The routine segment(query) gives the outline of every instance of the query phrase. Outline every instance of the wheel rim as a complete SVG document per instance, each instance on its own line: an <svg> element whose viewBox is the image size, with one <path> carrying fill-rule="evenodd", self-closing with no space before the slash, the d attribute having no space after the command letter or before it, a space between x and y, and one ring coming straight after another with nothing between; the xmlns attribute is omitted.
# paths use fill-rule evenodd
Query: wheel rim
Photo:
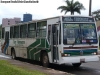
<svg viewBox="0 0 100 75"><path fill-rule="evenodd" d="M12 54L12 58L14 59L14 51Z"/></svg>
<svg viewBox="0 0 100 75"><path fill-rule="evenodd" d="M44 64L48 63L48 57L46 56L44 56L43 61Z"/></svg>

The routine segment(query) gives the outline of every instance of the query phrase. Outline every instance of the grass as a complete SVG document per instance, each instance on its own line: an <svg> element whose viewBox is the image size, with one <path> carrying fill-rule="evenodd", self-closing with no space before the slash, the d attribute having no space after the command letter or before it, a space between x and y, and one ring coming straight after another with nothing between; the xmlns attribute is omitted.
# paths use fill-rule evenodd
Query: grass
<svg viewBox="0 0 100 75"><path fill-rule="evenodd" d="M16 65L11 65L10 63L5 60L0 60L0 75L46 75L46 74L38 71L32 70L24 69L20 67L14 66Z"/></svg>

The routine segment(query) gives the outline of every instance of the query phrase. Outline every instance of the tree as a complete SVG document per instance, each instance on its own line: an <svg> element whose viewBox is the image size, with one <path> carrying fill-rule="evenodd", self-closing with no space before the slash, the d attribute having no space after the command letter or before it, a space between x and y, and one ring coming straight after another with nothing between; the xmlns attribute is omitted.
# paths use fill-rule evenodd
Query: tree
<svg viewBox="0 0 100 75"><path fill-rule="evenodd" d="M75 1L73 0L69 1L71 0L67 0L65 1L66 5L67 6L61 6L57 8L58 9L56 10L61 9L61 14L64 10L66 15L67 12L71 12L71 15L74 15L74 12L76 12L80 14L81 14L81 10L85 10L84 6L83 5L83 4L78 1L73 2Z"/></svg>
<svg viewBox="0 0 100 75"><path fill-rule="evenodd" d="M0 26L0 38L1 40L1 35L2 27L2 23Z"/></svg>
<svg viewBox="0 0 100 75"><path fill-rule="evenodd" d="M92 12L92 17L93 15L96 21L100 20L100 10L99 10Z"/></svg>

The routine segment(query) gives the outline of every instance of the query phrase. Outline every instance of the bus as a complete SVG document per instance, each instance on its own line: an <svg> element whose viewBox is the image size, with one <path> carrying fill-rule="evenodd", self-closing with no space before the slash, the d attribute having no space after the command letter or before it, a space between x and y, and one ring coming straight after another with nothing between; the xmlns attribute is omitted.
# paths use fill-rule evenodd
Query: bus
<svg viewBox="0 0 100 75"><path fill-rule="evenodd" d="M99 61L98 53L99 45L96 22L94 18L90 16L56 16L58 17L53 17L39 20L31 21L23 23L19 23L14 25L2 26L2 39L1 41L2 51L4 54L11 55L12 57L12 59L17 59L15 58L19 57L32 60L40 61L44 67L48 67L50 63L57 64L65 64L69 63L73 65L71 66L78 67L83 63L98 61Z"/></svg>

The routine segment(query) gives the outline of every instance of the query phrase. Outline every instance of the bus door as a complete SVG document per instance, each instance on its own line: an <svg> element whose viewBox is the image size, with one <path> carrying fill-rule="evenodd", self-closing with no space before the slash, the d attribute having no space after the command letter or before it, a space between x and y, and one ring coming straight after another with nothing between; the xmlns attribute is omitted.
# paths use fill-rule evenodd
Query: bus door
<svg viewBox="0 0 100 75"><path fill-rule="evenodd" d="M51 49L51 53L52 61L55 63L59 62L58 61L58 31L57 26L59 25L54 25L56 24L52 25L49 25L48 30L48 38L50 45Z"/></svg>
<svg viewBox="0 0 100 75"><path fill-rule="evenodd" d="M9 40L9 32L7 30L5 36L5 41Z"/></svg>
<svg viewBox="0 0 100 75"><path fill-rule="evenodd" d="M5 41L4 45L5 43L4 49L4 53L6 53L6 51L9 45L9 32L7 30L5 33Z"/></svg>

